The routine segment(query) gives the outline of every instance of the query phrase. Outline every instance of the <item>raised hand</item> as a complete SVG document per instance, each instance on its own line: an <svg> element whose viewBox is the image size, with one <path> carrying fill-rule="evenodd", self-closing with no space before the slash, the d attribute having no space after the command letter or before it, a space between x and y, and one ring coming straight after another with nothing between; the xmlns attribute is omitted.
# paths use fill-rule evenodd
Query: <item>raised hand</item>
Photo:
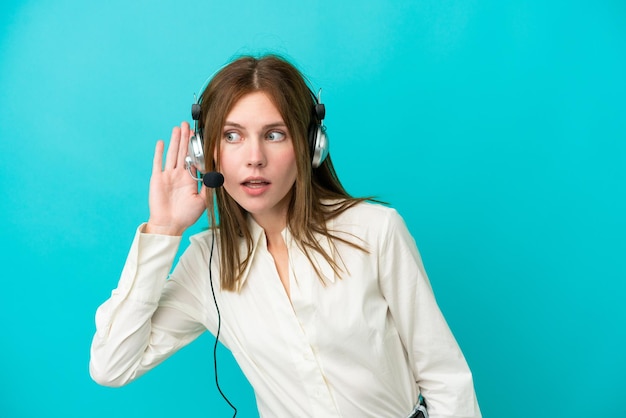
<svg viewBox="0 0 626 418"><path fill-rule="evenodd" d="M192 134L188 122L183 122L180 127L174 127L172 133L165 160L165 165L163 165L163 156L165 144L162 140L157 141L154 155L152 173L150 181L149 199L150 217L143 232L170 235L181 235L186 229L197 221L206 208L206 190L203 186L198 193L198 182L191 177L185 168L185 158L187 154L188 142Z"/></svg>

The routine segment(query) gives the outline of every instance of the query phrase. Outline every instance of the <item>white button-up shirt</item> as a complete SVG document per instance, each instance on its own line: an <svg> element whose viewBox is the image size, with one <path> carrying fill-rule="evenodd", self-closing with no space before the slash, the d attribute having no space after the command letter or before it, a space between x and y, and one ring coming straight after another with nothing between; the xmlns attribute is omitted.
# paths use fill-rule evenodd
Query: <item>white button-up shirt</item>
<svg viewBox="0 0 626 418"><path fill-rule="evenodd" d="M338 242L333 252L326 238L320 237L320 241L343 269L342 277L336 277L330 265L318 253L311 253L322 280L286 228L282 233L289 252L289 296L285 291L267 247L263 229L250 218L249 223L253 238L253 252L238 292L220 291L218 244L216 239L211 269L222 321L220 340L233 354L255 391L261 417L407 417L421 393L427 401L431 417L480 417L470 370L437 305L414 241L396 210L362 202L329 222L329 230L364 247L366 252ZM180 241L179 237L143 234L140 227L135 237L117 288L96 313L96 332L92 345L90 368L92 377L103 385L120 386L138 377L196 338L206 329L215 334L218 320L209 278L212 231L196 234L167 280Z"/></svg>

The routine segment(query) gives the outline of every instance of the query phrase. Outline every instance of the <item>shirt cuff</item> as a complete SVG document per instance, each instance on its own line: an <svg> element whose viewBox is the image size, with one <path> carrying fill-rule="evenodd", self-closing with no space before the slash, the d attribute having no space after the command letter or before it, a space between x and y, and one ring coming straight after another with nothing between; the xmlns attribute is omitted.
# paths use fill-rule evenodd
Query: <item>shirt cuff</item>
<svg viewBox="0 0 626 418"><path fill-rule="evenodd" d="M182 237L156 234L143 233L145 223L138 227L122 272L117 290L124 299L129 299L139 302L156 304L160 298L163 287L167 279L180 244Z"/></svg>

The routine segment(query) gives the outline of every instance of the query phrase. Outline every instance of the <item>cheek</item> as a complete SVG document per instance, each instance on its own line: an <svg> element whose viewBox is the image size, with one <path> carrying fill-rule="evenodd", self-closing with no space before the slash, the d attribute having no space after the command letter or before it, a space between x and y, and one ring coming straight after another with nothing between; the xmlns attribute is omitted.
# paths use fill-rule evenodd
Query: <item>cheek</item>
<svg viewBox="0 0 626 418"><path fill-rule="evenodd" d="M216 166L216 170L220 172L224 177L224 181L223 188L229 195L233 196L233 194L236 190L238 185L237 182L238 174L236 170L235 171L236 163L233 159L232 156L227 153L221 152L219 156L219 166Z"/></svg>
<svg viewBox="0 0 626 418"><path fill-rule="evenodd" d="M281 164L281 168L283 172L287 175L293 174L297 173L297 164L295 154L293 149L288 149L290 150L286 150L279 155L277 161Z"/></svg>
<svg viewBox="0 0 626 418"><path fill-rule="evenodd" d="M226 152L222 149L219 154L219 165L219 170L225 174L225 172L232 172L234 167L237 165L237 153L230 152ZM214 159L218 154L216 151L214 154ZM215 161L218 161L216 157Z"/></svg>

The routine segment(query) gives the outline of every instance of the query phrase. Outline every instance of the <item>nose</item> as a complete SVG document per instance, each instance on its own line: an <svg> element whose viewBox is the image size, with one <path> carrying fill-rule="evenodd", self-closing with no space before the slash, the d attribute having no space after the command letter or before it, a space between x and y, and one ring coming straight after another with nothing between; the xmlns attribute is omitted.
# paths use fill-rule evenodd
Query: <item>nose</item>
<svg viewBox="0 0 626 418"><path fill-rule="evenodd" d="M258 139L247 141L248 147L248 160L247 165L251 167L264 167L267 163L265 152L262 139L256 138Z"/></svg>

